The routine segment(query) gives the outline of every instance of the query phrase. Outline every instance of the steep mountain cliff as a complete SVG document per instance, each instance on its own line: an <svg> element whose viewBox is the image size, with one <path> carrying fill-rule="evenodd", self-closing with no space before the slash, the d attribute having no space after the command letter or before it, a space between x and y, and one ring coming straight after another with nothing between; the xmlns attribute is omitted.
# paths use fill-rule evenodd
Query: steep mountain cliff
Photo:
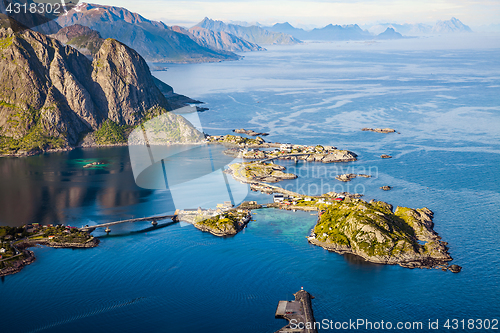
<svg viewBox="0 0 500 333"><path fill-rule="evenodd" d="M105 126L116 135L115 142L127 135L126 131L139 124L144 117L152 117L171 109L169 102L157 86L144 59L136 52L125 45L113 39L106 39L92 61L73 48L62 44L56 40L31 30L16 31L11 28L0 28L0 133L0 153L21 153L73 146L81 140L84 134L98 130ZM176 123L188 123L183 118L171 114ZM203 136L192 127L192 135L198 138ZM168 85L164 85L162 90L167 90Z"/></svg>
<svg viewBox="0 0 500 333"><path fill-rule="evenodd" d="M99 50L103 44L104 40L98 32L87 27L78 24L70 26L61 29L57 33L49 36L58 40L62 43L66 45L70 45L74 47L78 50L85 55L90 56L94 56Z"/></svg>
<svg viewBox="0 0 500 333"><path fill-rule="evenodd" d="M225 32L236 36L252 43L263 44L296 44L301 42L297 39L290 35L277 32L269 31L260 27L256 26L245 27L233 24L227 24L221 21L216 21L206 18L201 22L196 25L196 26L216 32Z"/></svg>
<svg viewBox="0 0 500 333"><path fill-rule="evenodd" d="M80 3L66 14L59 17L56 21L63 27L79 24L98 31L103 38L113 38L127 45L135 50L149 62L216 62L226 60L238 60L239 56L231 52L211 49L198 44L187 35L175 31L163 23L149 20L124 8L108 6Z"/></svg>

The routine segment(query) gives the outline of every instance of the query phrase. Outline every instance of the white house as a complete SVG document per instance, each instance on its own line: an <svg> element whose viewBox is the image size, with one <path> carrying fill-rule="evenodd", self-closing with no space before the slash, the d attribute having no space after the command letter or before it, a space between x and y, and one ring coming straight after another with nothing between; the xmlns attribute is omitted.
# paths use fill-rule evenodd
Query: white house
<svg viewBox="0 0 500 333"><path fill-rule="evenodd" d="M275 194L274 197L274 202L283 202L285 198L283 194Z"/></svg>

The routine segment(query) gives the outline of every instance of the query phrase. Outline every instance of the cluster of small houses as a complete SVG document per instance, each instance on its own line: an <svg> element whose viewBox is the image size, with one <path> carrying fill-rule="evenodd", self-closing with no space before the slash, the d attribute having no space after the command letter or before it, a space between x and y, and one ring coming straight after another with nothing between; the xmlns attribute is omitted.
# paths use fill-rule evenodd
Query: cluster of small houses
<svg viewBox="0 0 500 333"><path fill-rule="evenodd" d="M285 205L295 205L299 202L297 201L302 199L302 200L306 202L310 202L314 200L313 198L307 197L302 198L300 197L290 197L280 193L277 194L275 194L273 198L275 203L279 203ZM324 198L320 198L315 202L318 204L322 204L331 205L331 202ZM343 201L344 197L343 196L339 196L339 197L329 199L332 201Z"/></svg>
<svg viewBox="0 0 500 333"><path fill-rule="evenodd" d="M38 223L32 223L24 226L26 232L28 233L32 233L43 232L45 229L53 227L63 228L65 229L62 233L71 234L71 229L79 229L76 227L69 226L65 226L62 224L54 224L56 225L51 224L43 225L43 226ZM10 235L3 236L3 240L7 241L11 241L14 240L14 236ZM3 257L3 254L7 252L8 251L4 248L0 248L0 259L4 258ZM54 238L57 236L52 235L47 237L49 240ZM23 234L18 234L19 238Z"/></svg>
<svg viewBox="0 0 500 333"><path fill-rule="evenodd" d="M226 212L234 208L234 206L231 201L226 201L221 204L217 204L216 209L202 209L200 206L196 209L192 209L176 210L175 215L199 215L209 217L213 217L218 215L221 217ZM237 209L236 212L239 213L248 213L248 210L244 209Z"/></svg>
<svg viewBox="0 0 500 333"><path fill-rule="evenodd" d="M58 224L54 225L53 224L49 224L41 226L39 223L31 223L33 224L28 224L24 226L26 232L28 233L32 233L41 232L45 229L52 227L63 227L65 228L64 233L70 234L72 229L78 229L77 227L67 226L63 226L62 224ZM12 240L15 238L11 235L6 235L5 237L4 235L4 240ZM54 236L49 236L48 239L54 238ZM21 235L20 233L19 236Z"/></svg>
<svg viewBox="0 0 500 333"><path fill-rule="evenodd" d="M289 143L284 143L286 144L281 144L279 149L276 149L276 151L280 151L290 153L294 149L298 151L300 153L312 153L316 152L319 148L323 151L327 152L336 149L336 147L330 146L323 146L319 145L315 146L295 145L293 145Z"/></svg>
<svg viewBox="0 0 500 333"><path fill-rule="evenodd" d="M336 147L332 146L319 146L321 145L316 146L294 145L290 143L283 143L285 144L281 144L279 148L275 148L274 152L277 153L290 153L294 150L297 150L297 153L313 153L317 152L318 148L323 152L328 152L337 149ZM245 155L250 152L254 152L256 153L261 151L253 148L249 149L245 148L242 152Z"/></svg>
<svg viewBox="0 0 500 333"><path fill-rule="evenodd" d="M231 201L226 201L222 204L217 204L217 205L216 209L201 209L203 208L199 207L196 209L192 209L176 210L175 215L193 215L191 214L205 215L214 216L218 214L221 214L233 208L234 206Z"/></svg>

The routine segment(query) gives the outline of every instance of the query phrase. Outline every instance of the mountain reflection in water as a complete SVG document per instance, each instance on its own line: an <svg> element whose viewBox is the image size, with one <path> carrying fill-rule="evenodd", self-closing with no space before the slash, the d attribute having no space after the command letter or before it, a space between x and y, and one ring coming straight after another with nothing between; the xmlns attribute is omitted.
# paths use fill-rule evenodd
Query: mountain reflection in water
<svg viewBox="0 0 500 333"><path fill-rule="evenodd" d="M58 223L69 224L76 221L78 216L77 211L95 209L97 214L96 219L101 215L106 219L113 219L116 212L115 208L130 206L140 204L155 191L142 189L136 186L133 177L128 155L127 147L111 148L87 149L79 149L66 153L55 153L25 158L4 158L0 160L0 209L2 213L0 217L0 225L21 226L28 223L54 224ZM87 168L83 165L97 161L106 163L105 165Z"/></svg>

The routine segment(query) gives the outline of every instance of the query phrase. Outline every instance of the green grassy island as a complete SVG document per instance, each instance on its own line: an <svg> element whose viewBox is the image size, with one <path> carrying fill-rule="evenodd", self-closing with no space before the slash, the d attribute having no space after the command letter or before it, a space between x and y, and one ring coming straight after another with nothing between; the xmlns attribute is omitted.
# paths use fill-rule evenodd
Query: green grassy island
<svg viewBox="0 0 500 333"><path fill-rule="evenodd" d="M41 227L37 224L33 224L20 227L0 227L0 276L4 276L17 273L25 266L33 262L35 259L34 253L27 249L38 244L56 248L90 248L98 245L99 241L88 233L80 231L76 228L59 225L55 226L50 225Z"/></svg>
<svg viewBox="0 0 500 333"><path fill-rule="evenodd" d="M441 237L433 230L433 212L426 208L418 209L399 207L394 211L392 205L379 201L373 201L367 202L360 199L348 199L342 201L334 202L327 208L321 212L317 223L308 239L310 243L341 254L348 253L355 254L371 262L385 264L397 264L403 267L416 268L439 268L448 269L447 262L453 260L448 252L447 243L441 241ZM452 271L459 270L459 266L453 265L448 268Z"/></svg>
<svg viewBox="0 0 500 333"><path fill-rule="evenodd" d="M230 236L235 235L244 228L251 218L250 210L238 209L234 209L225 212L200 221L195 223L194 222L194 226L200 230L211 233L216 236Z"/></svg>

